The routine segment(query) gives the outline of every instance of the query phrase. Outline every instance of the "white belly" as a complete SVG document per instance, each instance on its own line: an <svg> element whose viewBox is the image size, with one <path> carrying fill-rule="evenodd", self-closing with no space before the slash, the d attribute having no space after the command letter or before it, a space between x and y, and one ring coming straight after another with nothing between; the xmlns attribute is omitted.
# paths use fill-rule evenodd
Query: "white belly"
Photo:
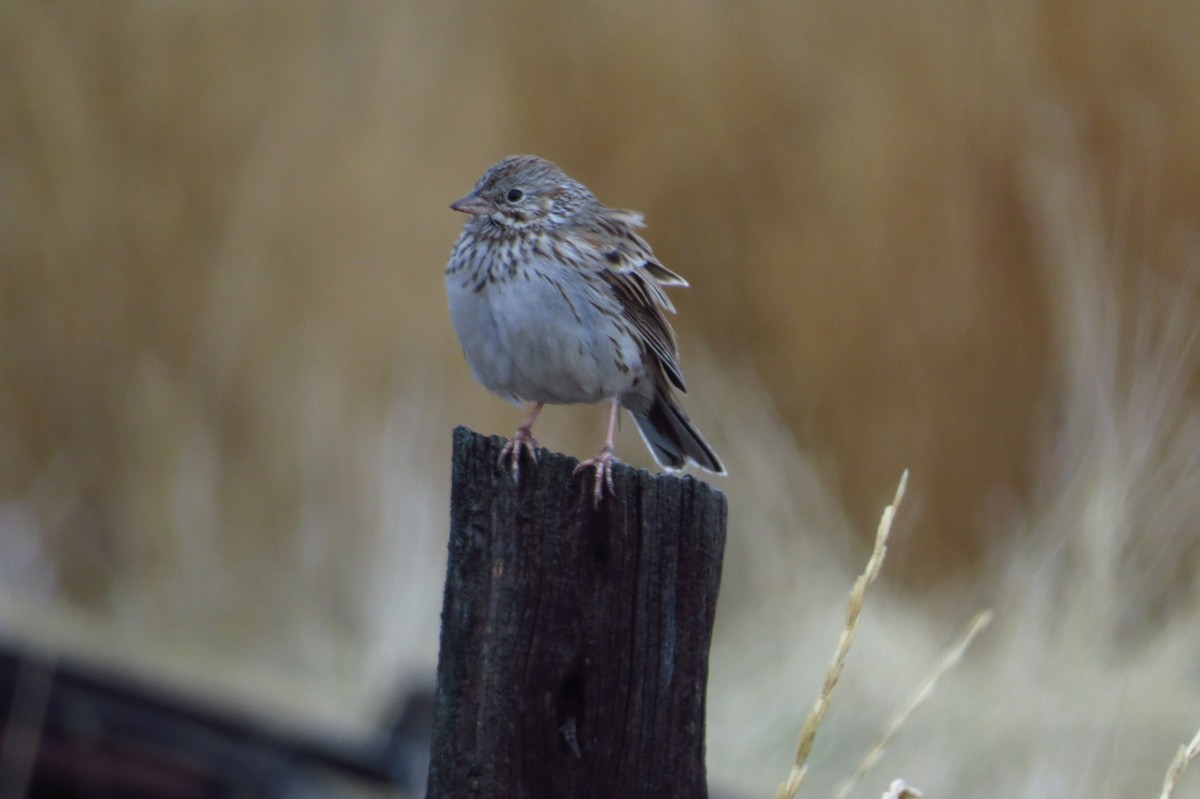
<svg viewBox="0 0 1200 799"><path fill-rule="evenodd" d="M553 262L541 262L532 277L518 276L476 289L479 281L458 273L446 276L451 320L475 378L488 389L512 400L563 404L596 402L623 394L635 384L643 372L640 349L627 324L615 325L600 312L602 307L617 313L616 301L607 297L598 304L575 275L573 281L549 280L568 268Z"/></svg>

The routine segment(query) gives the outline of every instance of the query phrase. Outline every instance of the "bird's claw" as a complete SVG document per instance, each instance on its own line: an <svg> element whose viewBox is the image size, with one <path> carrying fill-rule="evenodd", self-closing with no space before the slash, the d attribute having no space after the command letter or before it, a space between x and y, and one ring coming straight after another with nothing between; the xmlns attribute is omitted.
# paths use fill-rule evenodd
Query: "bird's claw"
<svg viewBox="0 0 1200 799"><path fill-rule="evenodd" d="M521 453L526 451L534 464L538 462L536 450L538 446L537 441L533 438L529 429L521 426L501 450L497 462L503 469L506 459L510 460L510 466L513 478L515 484L519 484Z"/></svg>
<svg viewBox="0 0 1200 799"><path fill-rule="evenodd" d="M581 462L575 467L573 474L577 475L581 471L592 466L595 470L595 479L593 496L594 500L594 507L599 507L603 497L604 486L607 486L609 493L615 497L615 489L613 479L613 464L619 461L615 458L612 446L605 445L597 456Z"/></svg>

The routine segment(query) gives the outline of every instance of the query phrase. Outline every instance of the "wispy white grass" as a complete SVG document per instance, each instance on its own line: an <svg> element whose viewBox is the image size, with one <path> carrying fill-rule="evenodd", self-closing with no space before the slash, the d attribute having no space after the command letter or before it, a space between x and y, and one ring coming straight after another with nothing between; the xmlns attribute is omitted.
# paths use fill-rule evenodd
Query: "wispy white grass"
<svg viewBox="0 0 1200 799"><path fill-rule="evenodd" d="M812 757L815 775L852 773L849 757L905 691L919 681L914 659L931 660L964 606L992 605L997 615L992 631L880 758L879 767L909 778L929 795L1015 795L1030 797L1152 796L1162 782L1162 765L1200 718L1200 690L1194 680L1195 653L1200 645L1196 527L1200 512L1200 408L1195 401L1200 323L1200 246L1171 274L1151 273L1114 233L1113 219L1134 209L1101 197L1065 115L1053 113L1035 124L1024 191L1041 234L1035 253L1055 320L1047 346L1054 352L1047 408L1037 447L1042 465L1031 503L997 523L982 585L943 591L923 601L894 595L886 582L875 589L874 612L868 614ZM709 756L713 776L754 795L770 795L768 763L786 762L787 721L798 724L796 682L814 682L821 666L812 642L829 638L829 624L839 616L829 574L846 575L846 563L815 542L811 558L796 557L792 576L756 587L761 594L776 589L782 597L724 622L714 653ZM775 448L776 472L786 474L800 456ZM731 532L762 529L750 507ZM774 506L790 505L790 491L771 493ZM819 782L807 789L817 795L835 789ZM821 541L823 534L810 528L795 533ZM767 619L770 636L753 635ZM802 598L790 607L782 596Z"/></svg>
<svg viewBox="0 0 1200 799"><path fill-rule="evenodd" d="M852 775L841 784L834 795L834 799L845 799L876 764L887 747L916 710L930 699L938 682L951 670L957 666L977 635L989 625L993 616L992 611L985 611L976 615L957 644L947 651L903 705L888 722L881 737L863 758ZM895 795L921 796L920 792L898 780L893 783L886 796Z"/></svg>
<svg viewBox="0 0 1200 799"><path fill-rule="evenodd" d="M221 705L252 708L280 723L339 732L364 732L378 721L409 685L432 683L444 573L451 417L432 359L427 365L408 363L396 373L395 397L382 424L367 418L355 427L296 424L291 437L296 470L305 486L290 534L270 545L263 541L234 546L212 530L239 518L238 493L230 496L218 456L211 450L217 434L206 427L202 416L175 420L169 436L181 448L161 480L170 511L155 528L165 548L153 555L131 552L113 565L128 569L106 608L81 608L63 599L50 577L34 582L36 550L27 555L26 580L0 583L0 628L42 651L78 656L210 699ZM314 355L310 388L278 396L277 414L300 420L336 415L345 381L333 361ZM5 551L13 551L14 541L45 538L52 532L32 530L4 540ZM23 516L10 506L4 532L14 532Z"/></svg>
<svg viewBox="0 0 1200 799"><path fill-rule="evenodd" d="M1183 773L1193 760L1200 756L1200 729L1188 744L1181 746L1165 775L1160 799L1171 799L1178 785Z"/></svg>

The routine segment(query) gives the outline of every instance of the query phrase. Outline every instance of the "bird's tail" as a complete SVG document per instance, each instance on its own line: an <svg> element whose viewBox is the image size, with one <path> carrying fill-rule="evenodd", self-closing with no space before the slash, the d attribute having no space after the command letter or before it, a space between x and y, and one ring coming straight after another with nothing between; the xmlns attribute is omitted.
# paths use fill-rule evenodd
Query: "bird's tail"
<svg viewBox="0 0 1200 799"><path fill-rule="evenodd" d="M678 469L683 468L689 460L706 470L722 475L726 473L721 461L694 426L669 390L661 388L655 392L652 402L646 407L629 408L649 449L658 463L665 468Z"/></svg>

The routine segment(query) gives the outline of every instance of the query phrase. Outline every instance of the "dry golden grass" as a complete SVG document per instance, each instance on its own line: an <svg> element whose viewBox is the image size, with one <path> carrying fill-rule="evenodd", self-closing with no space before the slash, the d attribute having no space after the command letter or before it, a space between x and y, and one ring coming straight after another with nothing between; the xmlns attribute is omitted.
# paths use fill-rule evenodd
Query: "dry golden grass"
<svg viewBox="0 0 1200 799"><path fill-rule="evenodd" d="M776 791L776 799L793 799L802 783L817 732L829 708L833 692L839 681L855 634L867 591L879 576L887 553L886 545L896 511L903 497L909 475L906 471L901 478L892 504L886 507L879 523L872 552L863 572L855 582L848 600L845 624L838 640L833 659L826 670L822 687L802 726L791 770L787 778Z"/></svg>
<svg viewBox="0 0 1200 799"><path fill-rule="evenodd" d="M691 413L728 462L733 519L712 673L709 761L716 782L768 796L824 664L821 642L837 635L840 600L879 504L903 466L914 474L892 559L812 758L821 774L839 776L972 608L995 606L996 626L880 761L930 795L1152 795L1165 760L1200 717L1194 674L1200 463L1196 329L1200 299L1200 59L1194 46L1200 6L1191 0L987 5L860 2L723 4L341 4L304 0L288 3L4 3L0 22L0 629L336 729L362 729L398 683L426 675L434 657L451 425L508 433L519 416L471 384L444 313L440 271L460 221L445 206L499 155L528 150L554 158L611 204L645 210L656 251L695 286L676 295ZM600 439L602 410L552 409L538 437L551 447L584 454ZM618 452L644 466L640 441L625 429Z"/></svg>
<svg viewBox="0 0 1200 799"><path fill-rule="evenodd" d="M871 747L850 776L843 781L834 795L834 799L846 799L876 764L886 749L915 711L931 698L939 681L958 665L978 634L990 624L994 614L990 610L981 612L974 617L957 644L947 651L921 683L888 722L879 740ZM921 796L920 792L900 780L891 783L890 793L884 796L896 795L901 799L905 793L912 796Z"/></svg>

